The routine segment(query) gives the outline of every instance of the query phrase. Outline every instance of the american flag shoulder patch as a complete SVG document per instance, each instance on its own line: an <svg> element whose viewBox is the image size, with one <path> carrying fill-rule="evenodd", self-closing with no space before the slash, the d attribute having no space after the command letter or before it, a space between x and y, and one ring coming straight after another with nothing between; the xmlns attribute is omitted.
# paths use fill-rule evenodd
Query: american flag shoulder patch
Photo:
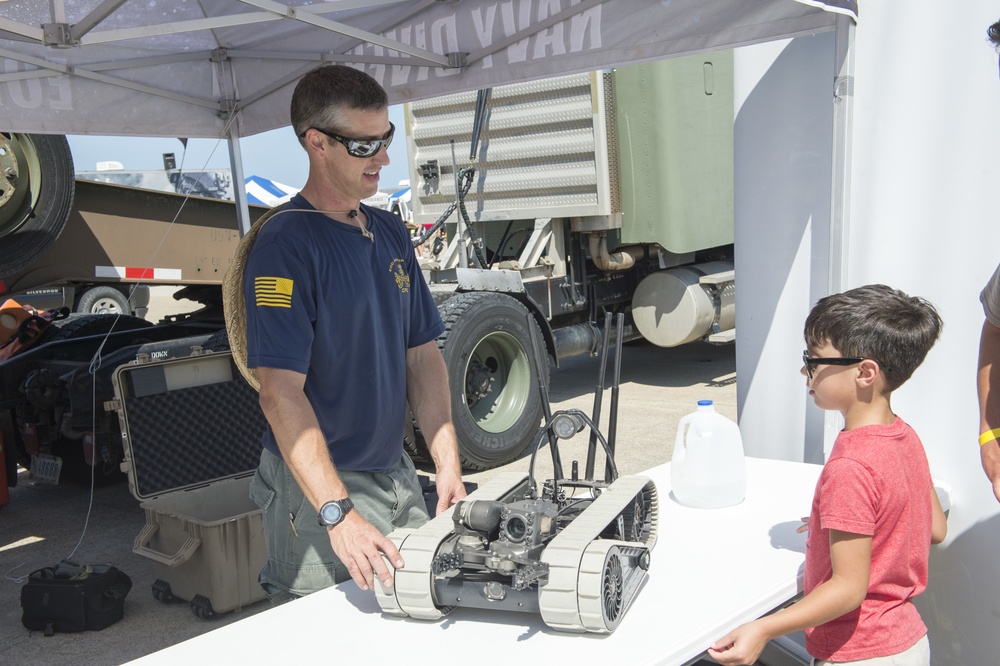
<svg viewBox="0 0 1000 666"><path fill-rule="evenodd" d="M257 307L274 307L291 308L291 300L294 282L288 278L260 276L255 278L254 283L255 302Z"/></svg>

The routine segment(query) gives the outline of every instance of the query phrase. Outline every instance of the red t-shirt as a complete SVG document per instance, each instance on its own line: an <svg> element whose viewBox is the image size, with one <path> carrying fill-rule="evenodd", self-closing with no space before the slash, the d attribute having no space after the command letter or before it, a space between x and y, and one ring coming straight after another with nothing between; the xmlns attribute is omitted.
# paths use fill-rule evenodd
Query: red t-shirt
<svg viewBox="0 0 1000 666"><path fill-rule="evenodd" d="M932 520L931 503L932 482L924 448L913 429L897 417L894 424L867 426L840 433L818 481L810 514L804 577L806 595L832 576L829 534L830 529L872 536L871 572L867 596L859 608L829 622L805 631L807 651L817 660L852 661L896 654L914 645L928 630L911 600L926 589Z"/></svg>

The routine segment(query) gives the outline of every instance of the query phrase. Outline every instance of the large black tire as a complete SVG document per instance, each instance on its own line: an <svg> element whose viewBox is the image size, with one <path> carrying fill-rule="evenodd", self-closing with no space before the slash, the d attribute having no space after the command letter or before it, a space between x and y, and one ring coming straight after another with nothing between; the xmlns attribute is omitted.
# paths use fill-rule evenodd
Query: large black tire
<svg viewBox="0 0 1000 666"><path fill-rule="evenodd" d="M227 329L223 328L210 336L201 346L203 350L217 352L222 352L231 351L231 346L228 337L228 333Z"/></svg>
<svg viewBox="0 0 1000 666"><path fill-rule="evenodd" d="M126 296L118 290L110 286L100 285L86 290L79 298L75 311L79 313L92 314L114 314L133 315L131 307Z"/></svg>
<svg viewBox="0 0 1000 666"><path fill-rule="evenodd" d="M0 277L11 275L28 267L59 237L70 215L74 191L74 168L68 142L64 136L55 136L1 132L0 137Z"/></svg>
<svg viewBox="0 0 1000 666"><path fill-rule="evenodd" d="M464 466L469 469L486 470L514 461L534 440L543 415L539 391L538 374L530 336L534 336L539 349L545 349L541 331L522 303L505 294L477 292L456 295L439 307L446 330L437 340L447 367L452 397L452 416L458 437L460 457ZM546 362L542 369L548 381L548 366Z"/></svg>
<svg viewBox="0 0 1000 666"><path fill-rule="evenodd" d="M153 326L153 324L143 319L126 315L118 316L74 313L64 319L54 321L43 333L40 342L49 342L55 340L63 340L78 337L106 334L112 331L120 332L120 331L141 329Z"/></svg>

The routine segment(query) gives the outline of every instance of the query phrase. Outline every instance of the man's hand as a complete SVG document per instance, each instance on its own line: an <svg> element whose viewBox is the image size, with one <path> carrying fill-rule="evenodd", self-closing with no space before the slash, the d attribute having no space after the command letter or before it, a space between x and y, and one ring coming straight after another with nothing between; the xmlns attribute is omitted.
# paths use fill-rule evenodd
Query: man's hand
<svg viewBox="0 0 1000 666"><path fill-rule="evenodd" d="M467 495L466 490L460 474L452 470L439 470L435 475L435 485L437 490L438 498L435 515L440 515L449 510L459 501Z"/></svg>
<svg viewBox="0 0 1000 666"><path fill-rule="evenodd" d="M394 543L380 532L356 511L351 511L345 517L343 522L329 530L330 541L336 555L346 567L357 585L363 590L371 590L374 583L374 576L378 576L384 587L390 588L393 584L393 577L385 564L383 553L396 569L404 567L404 561Z"/></svg>

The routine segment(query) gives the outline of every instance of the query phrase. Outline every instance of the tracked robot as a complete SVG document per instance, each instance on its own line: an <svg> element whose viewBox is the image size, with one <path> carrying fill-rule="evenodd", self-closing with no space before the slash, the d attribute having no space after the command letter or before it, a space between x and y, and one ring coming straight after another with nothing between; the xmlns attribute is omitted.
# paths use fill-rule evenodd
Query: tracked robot
<svg viewBox="0 0 1000 666"><path fill-rule="evenodd" d="M541 372L539 387L546 419L532 455L528 473L500 473L457 504L451 513L440 515L418 529L399 529L389 535L407 564L395 573L392 589L376 584L376 595L383 613L428 620L438 620L459 606L538 613L547 625L560 631L610 633L616 629L645 582L657 531L658 499L654 482L643 476L619 476L614 461L614 436L616 427L623 317L618 315L609 435L606 439L598 428L611 324L611 314L606 315L593 419L575 408L552 413ZM564 479L557 440L570 438L588 428L590 433L585 476L580 478L577 460L573 461L571 477ZM543 442L549 442L554 477L537 486L534 473L536 457ZM605 479L595 481L594 470L598 441L605 452ZM533 339L535 363L542 361Z"/></svg>

